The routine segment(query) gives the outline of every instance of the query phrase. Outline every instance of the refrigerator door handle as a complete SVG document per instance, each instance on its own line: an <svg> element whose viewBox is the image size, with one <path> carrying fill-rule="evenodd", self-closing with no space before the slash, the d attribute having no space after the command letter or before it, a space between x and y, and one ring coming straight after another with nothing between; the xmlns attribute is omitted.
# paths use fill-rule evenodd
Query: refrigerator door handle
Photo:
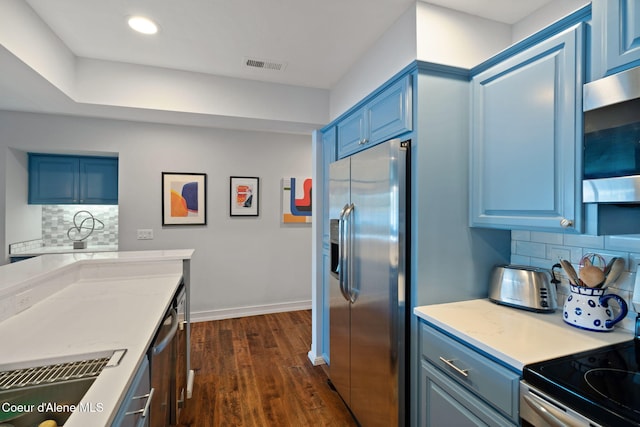
<svg viewBox="0 0 640 427"><path fill-rule="evenodd" d="M345 280L347 271L347 263L346 259L347 255L346 250L346 221L345 217L349 209L349 205L347 203L340 212L338 230L339 228L338 247L338 279L340 291L345 300L350 300L345 287Z"/></svg>
<svg viewBox="0 0 640 427"><path fill-rule="evenodd" d="M355 210L355 206L352 202L349 206L345 214L345 236L345 240L347 244L346 249L346 257L347 271L346 275L347 279L346 286L346 291L348 295L348 299L352 304L356 302L358 293L358 289L353 287L354 279L354 270L353 266L354 260L353 242L354 238L353 233L353 217Z"/></svg>

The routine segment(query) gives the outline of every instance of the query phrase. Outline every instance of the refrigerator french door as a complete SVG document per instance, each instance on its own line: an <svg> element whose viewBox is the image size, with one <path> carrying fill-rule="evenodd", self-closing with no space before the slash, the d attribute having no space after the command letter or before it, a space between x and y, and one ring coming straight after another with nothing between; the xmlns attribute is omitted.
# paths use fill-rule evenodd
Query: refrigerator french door
<svg viewBox="0 0 640 427"><path fill-rule="evenodd" d="M331 164L329 184L331 252L330 297L330 348L329 375L333 385L363 427L405 425L405 366L406 284L408 280L407 243L408 205L408 142L395 139L376 146Z"/></svg>

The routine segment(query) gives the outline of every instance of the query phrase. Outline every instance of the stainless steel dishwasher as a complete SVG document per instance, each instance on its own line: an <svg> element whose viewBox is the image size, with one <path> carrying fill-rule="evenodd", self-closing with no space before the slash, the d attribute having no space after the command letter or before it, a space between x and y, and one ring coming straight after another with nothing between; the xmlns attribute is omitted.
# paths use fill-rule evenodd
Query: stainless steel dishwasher
<svg viewBox="0 0 640 427"><path fill-rule="evenodd" d="M174 302L179 322L176 337L176 361L175 374L176 382L174 388L173 402L175 402L171 417L171 424L178 424L179 417L181 409L185 407L188 397L189 365L187 362L189 355L188 349L189 343L189 327L186 310L186 291L185 287L181 287L177 294Z"/></svg>
<svg viewBox="0 0 640 427"><path fill-rule="evenodd" d="M151 386L154 391L154 395L150 405L149 423L150 427L165 427L171 425L172 411L176 411L174 394L176 378L177 341L176 336L179 325L178 316L174 301L171 305L157 333L149 352L151 379Z"/></svg>

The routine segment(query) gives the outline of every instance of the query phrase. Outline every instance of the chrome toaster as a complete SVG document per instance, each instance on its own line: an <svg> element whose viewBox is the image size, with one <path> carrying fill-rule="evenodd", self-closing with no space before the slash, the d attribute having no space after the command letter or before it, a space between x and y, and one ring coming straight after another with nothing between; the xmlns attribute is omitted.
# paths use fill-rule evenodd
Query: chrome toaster
<svg viewBox="0 0 640 427"><path fill-rule="evenodd" d="M534 267L515 265L503 265L494 268L491 275L489 287L489 299L499 304L537 312L553 312L557 307L557 296L555 284L550 281L551 274L549 270Z"/></svg>

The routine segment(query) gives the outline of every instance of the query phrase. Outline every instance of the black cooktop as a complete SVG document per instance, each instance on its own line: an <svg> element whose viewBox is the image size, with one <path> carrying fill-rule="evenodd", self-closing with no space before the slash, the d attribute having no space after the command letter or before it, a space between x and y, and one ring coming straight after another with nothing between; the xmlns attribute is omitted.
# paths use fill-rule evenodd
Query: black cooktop
<svg viewBox="0 0 640 427"><path fill-rule="evenodd" d="M640 338L626 342L591 350L585 352L525 366L523 372L523 379L528 383L587 417L605 426L620 427L632 426L640 427Z"/></svg>

